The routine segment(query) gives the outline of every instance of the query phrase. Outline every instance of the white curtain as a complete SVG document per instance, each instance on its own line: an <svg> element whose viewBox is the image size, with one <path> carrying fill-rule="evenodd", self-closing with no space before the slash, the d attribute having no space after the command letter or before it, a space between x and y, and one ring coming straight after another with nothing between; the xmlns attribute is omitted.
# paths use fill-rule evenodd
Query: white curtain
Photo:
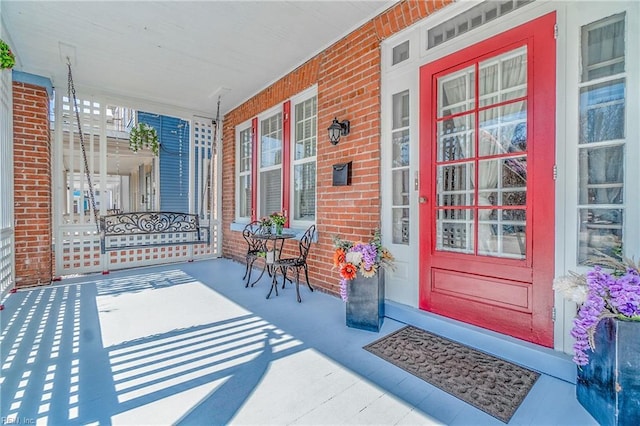
<svg viewBox="0 0 640 426"><path fill-rule="evenodd" d="M496 238L493 225L485 222L489 220L495 209L484 209L483 207L499 204L496 194L499 186L500 170L502 160L498 159L482 161L482 157L494 156L512 151L511 144L519 130L518 124L509 123L526 117L526 102L516 102L499 107L482 111L479 120L479 137L478 203L478 248L480 252L497 252ZM522 49L521 53L514 57L504 59L498 58L492 60L492 64L486 67L480 66L479 91L480 98L484 98L480 105L487 105L526 95L526 77L527 71L526 50Z"/></svg>

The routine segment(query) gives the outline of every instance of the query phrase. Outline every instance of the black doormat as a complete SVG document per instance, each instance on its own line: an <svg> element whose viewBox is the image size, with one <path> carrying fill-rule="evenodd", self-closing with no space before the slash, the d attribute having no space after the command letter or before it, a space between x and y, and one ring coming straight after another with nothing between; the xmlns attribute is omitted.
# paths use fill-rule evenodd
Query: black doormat
<svg viewBox="0 0 640 426"><path fill-rule="evenodd" d="M506 423L507 424L539 376L539 373L524 368L493 356L411 326L407 326L364 347L368 351L462 400Z"/></svg>

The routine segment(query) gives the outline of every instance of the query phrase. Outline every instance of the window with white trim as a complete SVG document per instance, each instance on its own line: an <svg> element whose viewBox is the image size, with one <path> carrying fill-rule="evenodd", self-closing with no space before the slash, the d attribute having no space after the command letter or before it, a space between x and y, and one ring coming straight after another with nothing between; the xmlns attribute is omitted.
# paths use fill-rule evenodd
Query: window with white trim
<svg viewBox="0 0 640 426"><path fill-rule="evenodd" d="M624 163L626 139L626 94L627 90L625 68L625 14L621 13L584 26L581 32L581 63L582 67L579 102L578 191L579 238L578 245L578 264L584 264L591 255L601 252L614 256L621 254L623 238L623 219L625 211L624 188Z"/></svg>
<svg viewBox="0 0 640 426"><path fill-rule="evenodd" d="M278 108L271 109L260 114L236 128L237 155L236 160L237 180L236 219L240 222L248 222L281 211L289 218L288 226L307 226L315 221L316 209L317 110L317 102L316 89L305 92L285 102Z"/></svg>
<svg viewBox="0 0 640 426"><path fill-rule="evenodd" d="M239 131L238 138L239 142L238 157L238 206L237 215L239 219L250 220L252 213L252 184L251 180L252 158L252 129L250 125L248 128Z"/></svg>
<svg viewBox="0 0 640 426"><path fill-rule="evenodd" d="M282 113L280 112L260 120L260 129L259 148L260 152L259 177L259 190L258 194L259 202L258 217L263 217L282 210L282 153L283 149L282 132Z"/></svg>
<svg viewBox="0 0 640 426"><path fill-rule="evenodd" d="M293 162L293 201L291 207L294 221L315 221L316 197L316 154L317 132L317 97L314 96L294 105L294 115Z"/></svg>

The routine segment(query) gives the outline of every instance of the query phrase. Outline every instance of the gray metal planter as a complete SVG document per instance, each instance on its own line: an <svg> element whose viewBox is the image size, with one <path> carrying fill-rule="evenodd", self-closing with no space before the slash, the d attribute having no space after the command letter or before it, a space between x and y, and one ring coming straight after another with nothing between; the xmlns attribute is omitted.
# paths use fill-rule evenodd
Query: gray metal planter
<svg viewBox="0 0 640 426"><path fill-rule="evenodd" d="M377 274L371 278L365 278L359 275L354 280L348 281L347 286L346 319L346 325L350 327L370 331L378 332L384 320L384 270L379 270Z"/></svg>
<svg viewBox="0 0 640 426"><path fill-rule="evenodd" d="M624 321L608 318L601 321L597 327L595 337L595 350L589 353L589 364L578 369L578 379L576 389L578 400L601 425L637 425L640 418L640 322Z"/></svg>

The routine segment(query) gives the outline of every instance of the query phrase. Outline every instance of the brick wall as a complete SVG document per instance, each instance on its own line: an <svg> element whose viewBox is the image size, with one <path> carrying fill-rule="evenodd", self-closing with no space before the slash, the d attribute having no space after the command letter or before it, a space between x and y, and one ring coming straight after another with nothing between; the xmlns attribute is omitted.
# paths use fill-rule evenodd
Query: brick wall
<svg viewBox="0 0 640 426"><path fill-rule="evenodd" d="M236 151L235 126L317 83L318 91L317 196L317 213L316 222L319 235L318 243L312 246L309 261L309 273L312 284L334 294L339 292L339 274L332 269L332 236L336 235L355 240L368 240L373 230L380 226L380 125L381 41L405 28L452 1L410 1L400 2L333 45L225 116L223 134L223 256L243 261L245 246L240 232L230 231L230 224L235 218ZM334 116L341 120L348 119L351 123L351 133L334 146L329 143L326 131ZM352 161L352 182L350 186L332 187L332 164Z"/></svg>
<svg viewBox="0 0 640 426"><path fill-rule="evenodd" d="M16 285L22 287L50 283L52 276L52 208L51 151L49 119L49 97L46 88L18 82L13 82L14 159L15 246L15 263Z"/></svg>

